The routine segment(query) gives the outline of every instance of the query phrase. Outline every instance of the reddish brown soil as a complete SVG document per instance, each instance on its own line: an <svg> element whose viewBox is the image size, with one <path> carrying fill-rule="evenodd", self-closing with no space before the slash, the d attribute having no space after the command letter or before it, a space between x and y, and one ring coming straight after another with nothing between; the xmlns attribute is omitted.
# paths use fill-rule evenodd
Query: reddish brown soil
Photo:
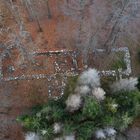
<svg viewBox="0 0 140 140"><path fill-rule="evenodd" d="M35 3L35 7L41 28L43 32L40 32L35 18L31 20L28 12L21 0L17 0L13 3L17 6L18 10L15 15L11 11L11 9L7 5L5 0L0 0L0 13L2 10L2 22L0 19L0 29L2 29L2 32L0 32L0 43L6 43L6 49L9 44L8 42L9 40L13 41L13 35L18 36L26 52L31 53L37 51L39 52L44 51L52 51L64 49L67 50L79 50L80 54L77 59L79 69L83 70L83 59L88 57L88 64L93 66L94 62L99 60L94 60L92 51L94 47L98 48L102 48L106 49L104 44L108 39L111 32L113 26L116 20L111 18L114 9L110 1L109 3L105 0L96 0L92 3L90 3L90 0L86 0L87 5L85 7L82 13L82 18L80 18L81 14L79 4L78 5L79 0L69 0L69 7L65 6L66 4L66 0L50 0L49 3L52 17L49 19L47 14L46 5L43 0L37 0ZM28 109L35 104L46 102L48 98L48 84L47 80L43 79L39 80L26 80L20 81L0 82L0 140L24 140L24 134L22 130L21 125L16 123L16 117L21 114L28 112ZM10 57L3 60L3 67L4 77L13 76L19 76L23 74L37 74L41 73L46 74L55 74L54 65L54 61L59 60L63 61L64 59L68 60L64 70L59 72L62 73L70 69L73 65L70 56L64 57L58 57L36 56L33 58L37 61L36 65L39 67L43 66L43 68L34 70L34 66L30 60L23 59L23 57L19 51L19 49L12 49ZM139 48L137 36L139 36L136 29L137 29L139 20L134 19L128 24L124 26L122 33L116 40L116 46L129 46L132 55L133 69L133 75L140 75L140 65L136 61L137 52ZM29 34L32 40L28 41L29 37L24 37L26 38L20 36L20 29L15 19L18 13L24 24L25 29ZM7 67L11 64L15 66L16 70L11 75L7 71ZM127 37L128 33L129 29L132 29L135 34L134 38L128 39ZM90 55L85 55L85 53L80 53L87 51L87 47L90 52ZM22 69L20 65L24 63L27 67L26 69ZM105 66L109 58L103 59L104 66ZM89 44L91 36L94 36L93 41L95 41ZM5 50L0 48L0 55ZM10 30L6 29L9 28ZM126 37L127 41L125 39Z"/></svg>

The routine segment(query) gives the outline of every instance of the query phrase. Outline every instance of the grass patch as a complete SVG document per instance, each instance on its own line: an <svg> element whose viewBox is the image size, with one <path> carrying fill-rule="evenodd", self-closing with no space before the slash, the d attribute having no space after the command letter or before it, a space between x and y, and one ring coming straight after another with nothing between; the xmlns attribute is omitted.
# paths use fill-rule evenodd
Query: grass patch
<svg viewBox="0 0 140 140"><path fill-rule="evenodd" d="M116 59L113 63L112 61L111 68L111 69L116 70L120 69L121 67L123 70L127 68L126 64L124 60L124 54L121 52L117 52L116 55Z"/></svg>

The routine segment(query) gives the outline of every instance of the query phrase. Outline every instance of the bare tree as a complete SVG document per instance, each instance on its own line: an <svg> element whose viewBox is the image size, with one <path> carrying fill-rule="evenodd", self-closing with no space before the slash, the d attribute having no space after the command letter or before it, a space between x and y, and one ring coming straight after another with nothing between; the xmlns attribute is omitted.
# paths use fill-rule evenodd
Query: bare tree
<svg viewBox="0 0 140 140"><path fill-rule="evenodd" d="M45 0L47 8L48 18L49 19L53 18L52 17L52 16L49 4L49 0Z"/></svg>
<svg viewBox="0 0 140 140"><path fill-rule="evenodd" d="M33 21L33 17L30 10L33 10L31 9L30 9L28 4L26 0L21 0L26 9L27 12L29 16L29 20L32 21Z"/></svg>
<svg viewBox="0 0 140 140"><path fill-rule="evenodd" d="M115 20L113 21L115 21L113 25L110 33L105 42L103 46L104 46L104 49L105 47L108 53L112 50L110 49L115 46L118 38L121 34L125 32L125 36L126 35L130 36L130 31L132 27L130 28L129 28L127 23L133 21L138 17L136 16L139 11L138 2L137 0L124 0L123 1L119 1L115 2L118 3L122 5L120 9L120 6L119 8L114 10L114 14L113 15ZM137 3L137 7L136 5Z"/></svg>
<svg viewBox="0 0 140 140"><path fill-rule="evenodd" d="M110 52L111 48L114 44L116 40L118 33L120 30L119 26L118 26L120 23L122 17L124 16L123 13L125 10L128 4L129 0L125 0L125 1L122 5L122 7L119 12L116 18L116 20L114 24L108 37L104 44L104 46L107 50L107 52Z"/></svg>
<svg viewBox="0 0 140 140"><path fill-rule="evenodd" d="M35 19L37 23L39 32L42 32L43 31L41 27L41 25L39 19L37 15L35 8L34 8L34 2L32 2L31 0L23 0L25 4L27 10L29 14L31 12L31 15L33 15L30 18L33 17L33 19ZM29 15L30 15L30 14Z"/></svg>
<svg viewBox="0 0 140 140"><path fill-rule="evenodd" d="M72 18L78 22L79 26L77 29L76 44L77 48L82 52L83 57L83 61L84 65L87 65L88 48L87 47L91 41L90 42L90 37L92 33L90 32L92 32L90 26L91 28L91 24L86 15L87 11L88 13L88 8L93 4L94 0L85 0L87 1L79 0L66 0L63 4L63 6L61 6L61 10L63 10L64 14L68 15L66 16L71 16Z"/></svg>

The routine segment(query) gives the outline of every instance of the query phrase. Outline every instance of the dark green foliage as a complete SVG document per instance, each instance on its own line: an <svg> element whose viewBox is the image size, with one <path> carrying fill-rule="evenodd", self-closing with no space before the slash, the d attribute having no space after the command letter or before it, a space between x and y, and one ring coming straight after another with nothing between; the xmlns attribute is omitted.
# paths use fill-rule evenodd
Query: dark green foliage
<svg viewBox="0 0 140 140"><path fill-rule="evenodd" d="M94 131L95 127L95 123L92 121L87 121L83 122L80 126L79 124L79 127L76 132L77 136L77 140L86 140L90 139Z"/></svg>
<svg viewBox="0 0 140 140"><path fill-rule="evenodd" d="M118 93L114 93L109 97L107 97L104 103L105 109L105 117L103 119L104 124L108 125L113 126L117 129L121 131L125 130L132 122L139 114L140 116L140 92L136 91L121 91ZM116 111L115 112L113 111L115 114L112 114L107 111L111 111L106 104L111 103L113 103L118 104L118 108L114 110Z"/></svg>
<svg viewBox="0 0 140 140"><path fill-rule="evenodd" d="M116 120L114 124L115 128L119 130L120 131L124 131L127 127L128 129L128 127L132 122L134 118L129 115L130 114L126 112L126 113L120 115L119 114L117 119L116 117Z"/></svg>
<svg viewBox="0 0 140 140"><path fill-rule="evenodd" d="M126 69L126 62L124 60L124 54L120 53L117 53L117 60L113 62L113 64L111 66L112 69L117 70L121 68L124 69Z"/></svg>
<svg viewBox="0 0 140 140"><path fill-rule="evenodd" d="M110 114L104 114L104 115L101 119L102 125L101 123L102 128L104 126L114 126L115 125L116 117L114 115Z"/></svg>
<svg viewBox="0 0 140 140"><path fill-rule="evenodd" d="M99 115L101 109L100 106L99 102L94 99L95 98L90 97L86 97L85 103L83 109L83 113L82 111L83 116L87 117L85 118L93 119L97 117L97 115Z"/></svg>
<svg viewBox="0 0 140 140"><path fill-rule="evenodd" d="M118 108L119 112L122 113L128 112L130 115L130 116L134 116L138 115L139 111L138 113L138 109L140 106L140 92L136 91L121 91L118 93L114 93L112 96L112 98L116 100L117 104L119 105Z"/></svg>
<svg viewBox="0 0 140 140"><path fill-rule="evenodd" d="M112 64L112 69L117 70L121 68L124 69L126 69L126 62L125 64L124 60L118 60Z"/></svg>
<svg viewBox="0 0 140 140"><path fill-rule="evenodd" d="M74 122L74 123L78 123L85 119L85 117L80 114L82 114L81 110L78 111L72 114L68 114L70 115L71 115L71 116L70 120Z"/></svg>
<svg viewBox="0 0 140 140"><path fill-rule="evenodd" d="M77 129L77 125L71 121L65 121L64 124L63 129L63 133L64 135L68 135L72 133Z"/></svg>
<svg viewBox="0 0 140 140"><path fill-rule="evenodd" d="M43 135L44 140L48 139L52 140L58 135L54 134L53 127L54 123L59 122L63 124L62 131L59 135L63 136L71 134L75 134L77 140L90 140L90 139L95 131L99 128L103 128L109 126L113 127L114 128L119 131L124 131L140 113L140 92L136 91L132 91L128 92L124 91L122 91L118 93L108 94L106 98L103 102L99 102L96 100L91 96L83 97L83 107L79 110L72 113L68 112L68 110L66 110L66 106L65 103L66 97L63 97L57 100L49 100L45 105L34 107L31 114L20 117L16 120L20 121L27 130L38 132L41 134L41 131L44 130L46 131L45 135ZM71 87L68 91L73 90Z"/></svg>
<svg viewBox="0 0 140 140"><path fill-rule="evenodd" d="M52 140L54 137L53 132L53 128L51 127L49 127L45 129L46 131L46 133L47 134L43 135L43 140L50 140L48 139Z"/></svg>
<svg viewBox="0 0 140 140"><path fill-rule="evenodd" d="M24 115L22 116L17 118L17 121L22 122L22 124L27 130L34 131L38 130L40 127L40 123L38 118L37 120L37 118L33 116Z"/></svg>

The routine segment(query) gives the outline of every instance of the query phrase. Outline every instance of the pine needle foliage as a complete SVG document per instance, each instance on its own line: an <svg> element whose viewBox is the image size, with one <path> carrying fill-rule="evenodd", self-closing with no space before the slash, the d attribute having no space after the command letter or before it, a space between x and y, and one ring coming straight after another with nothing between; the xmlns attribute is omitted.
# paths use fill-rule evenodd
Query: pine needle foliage
<svg viewBox="0 0 140 140"><path fill-rule="evenodd" d="M89 96L90 97L86 97L85 102L82 113L84 117L85 116L87 118L92 119L96 118L99 114L101 110L101 108L99 102L97 101L93 98Z"/></svg>
<svg viewBox="0 0 140 140"><path fill-rule="evenodd" d="M17 118L18 121L22 124L25 129L25 130L30 131L37 133L41 136L43 140L52 140L57 137L59 137L64 138L64 137L72 134L74 135L76 140L90 140L93 135L95 134L96 130L101 129L107 127L111 127L119 131L123 131L128 128L131 123L132 123L134 119L140 115L140 92L138 91L120 91L116 93L112 93L111 90L109 94L106 94L106 98L103 101L99 102L94 96L90 95L84 96L86 97L81 96L82 100L82 102L81 107L73 112L71 112L67 109L66 102L67 99L70 94L77 94L73 92L75 88L76 82L76 78L72 79L74 80L71 79L69 85L66 87L69 88L65 90L66 93L67 94L56 100L51 99L47 103L42 105L38 105L35 107L33 107L31 113L23 115ZM61 130L58 134L54 132L54 127L53 127L55 123L61 124Z"/></svg>

